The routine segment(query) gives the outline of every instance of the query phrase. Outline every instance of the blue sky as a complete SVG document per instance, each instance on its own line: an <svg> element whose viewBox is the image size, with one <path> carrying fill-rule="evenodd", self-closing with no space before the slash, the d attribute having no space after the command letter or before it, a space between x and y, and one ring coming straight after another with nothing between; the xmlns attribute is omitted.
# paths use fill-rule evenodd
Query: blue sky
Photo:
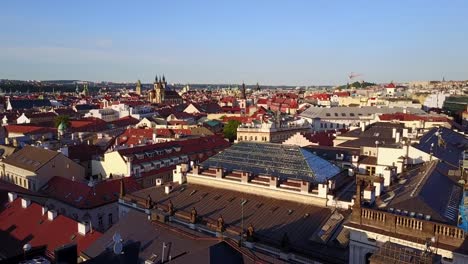
<svg viewBox="0 0 468 264"><path fill-rule="evenodd" d="M17 0L0 2L0 78L17 79L68 79L126 81L150 82L156 74L165 74L169 82L192 83L246 83L303 85L316 84L344 84L350 71L361 73L364 80L379 82L439 79L468 79L468 1L406 1L306 0L302 1L248 0L224 1L184 0L148 1L80 1Z"/></svg>

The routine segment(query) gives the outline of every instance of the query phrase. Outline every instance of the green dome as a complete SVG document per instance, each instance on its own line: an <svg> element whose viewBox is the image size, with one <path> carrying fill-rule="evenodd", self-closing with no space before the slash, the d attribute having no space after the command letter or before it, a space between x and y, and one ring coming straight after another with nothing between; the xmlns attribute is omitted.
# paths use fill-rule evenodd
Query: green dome
<svg viewBox="0 0 468 264"><path fill-rule="evenodd" d="M58 127L58 131L59 130L63 131L67 128L65 123L63 122L61 122Z"/></svg>

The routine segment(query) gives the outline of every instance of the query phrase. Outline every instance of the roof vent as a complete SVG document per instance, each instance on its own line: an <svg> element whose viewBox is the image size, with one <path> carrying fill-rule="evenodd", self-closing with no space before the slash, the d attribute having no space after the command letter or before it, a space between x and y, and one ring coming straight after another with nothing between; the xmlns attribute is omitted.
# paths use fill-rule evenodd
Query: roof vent
<svg viewBox="0 0 468 264"><path fill-rule="evenodd" d="M44 206L42 208L42 215L44 215L48 212L48 208Z"/></svg>
<svg viewBox="0 0 468 264"><path fill-rule="evenodd" d="M53 220L57 217L57 212L53 210L51 210L47 212L48 214L48 220L52 221Z"/></svg>
<svg viewBox="0 0 468 264"><path fill-rule="evenodd" d="M22 198L21 202L22 206L22 208L26 208L30 205L31 201L28 199Z"/></svg>

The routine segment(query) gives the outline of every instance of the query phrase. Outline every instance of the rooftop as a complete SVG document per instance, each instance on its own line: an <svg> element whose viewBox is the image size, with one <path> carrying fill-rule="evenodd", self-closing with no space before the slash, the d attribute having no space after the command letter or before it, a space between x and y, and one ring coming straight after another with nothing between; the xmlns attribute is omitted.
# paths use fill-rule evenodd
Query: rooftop
<svg viewBox="0 0 468 264"><path fill-rule="evenodd" d="M24 169L30 171L35 172L59 154L58 152L37 147L33 147L28 145L7 157L3 161L4 163Z"/></svg>
<svg viewBox="0 0 468 264"><path fill-rule="evenodd" d="M426 114L423 110L415 108L390 107L370 106L365 106L363 107L333 107L329 108L317 107L311 107L306 110L302 113L300 115L307 118L334 119L360 119L364 117L369 117L375 114L390 114L395 113L402 112L406 111L408 113L422 115Z"/></svg>
<svg viewBox="0 0 468 264"><path fill-rule="evenodd" d="M47 245L47 250L50 254L59 246L71 243L77 243L79 252L85 249L101 235L101 233L94 231L84 235L78 234L78 223L75 221L62 215L58 215L54 220L48 220L47 214L43 215L41 206L35 203L31 203L27 208L22 208L22 199L18 198L12 202L7 204L4 210L0 210L0 239L2 246L0 249L1 255L8 256L19 254L23 252L22 248L25 243L29 243L33 247Z"/></svg>
<svg viewBox="0 0 468 264"><path fill-rule="evenodd" d="M336 175L341 171L339 167L313 154L310 150L292 145L286 145L270 143L248 142L240 142L223 151L210 158L202 163L202 167L221 167L228 170L248 171L257 175L269 175L277 177L281 179L298 179L316 183L322 182Z"/></svg>
<svg viewBox="0 0 468 264"><path fill-rule="evenodd" d="M175 185L171 193L165 194L164 187L153 187L131 194L145 200L150 194L151 199L159 206L167 207L170 200L174 207L176 216L181 215L190 215L191 208L195 207L199 216L209 222L215 223L217 218L221 215L227 227L240 230L243 221L245 229L251 224L255 229L255 236L263 242L279 247L284 234L287 233L292 247L302 252L327 259L326 263L339 262L346 258L346 251L335 249L331 240L328 244L319 241L320 231L322 227L332 215L332 211L328 208L295 202L276 199L258 195L245 193L203 185L191 184ZM322 252L327 252L326 257ZM333 256L333 260L328 256Z"/></svg>

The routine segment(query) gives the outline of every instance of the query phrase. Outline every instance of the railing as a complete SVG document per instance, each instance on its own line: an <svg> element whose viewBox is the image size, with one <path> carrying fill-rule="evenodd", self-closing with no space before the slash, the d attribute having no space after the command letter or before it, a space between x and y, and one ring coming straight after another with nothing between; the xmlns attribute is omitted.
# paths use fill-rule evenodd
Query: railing
<svg viewBox="0 0 468 264"><path fill-rule="evenodd" d="M440 243L446 244L459 247L464 242L466 235L463 229L450 225L407 216L398 215L378 210L365 208L358 209L355 209L351 223L354 223L379 229L391 233L419 239L431 237L436 237Z"/></svg>

